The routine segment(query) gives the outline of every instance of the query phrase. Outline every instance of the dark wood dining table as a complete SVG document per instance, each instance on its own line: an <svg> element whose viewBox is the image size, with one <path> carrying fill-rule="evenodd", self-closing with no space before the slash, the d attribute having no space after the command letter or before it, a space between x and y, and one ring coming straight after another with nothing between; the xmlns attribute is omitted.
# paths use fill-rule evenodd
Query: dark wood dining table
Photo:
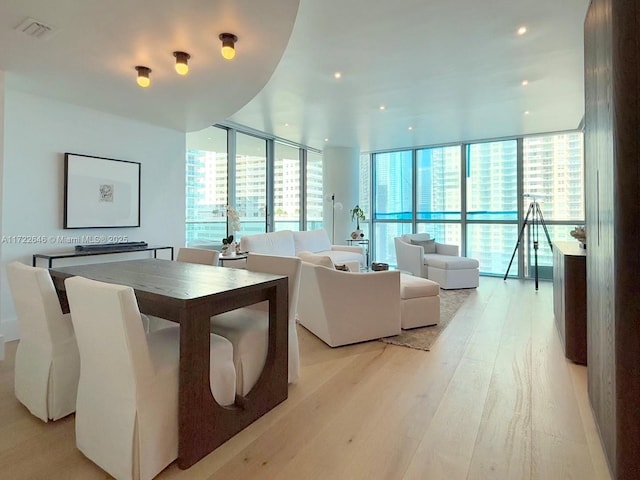
<svg viewBox="0 0 640 480"><path fill-rule="evenodd" d="M134 289L141 312L180 323L179 412L179 441L178 466L185 470L287 398L288 378L288 277L244 270L186 263L151 258L147 259L53 268L49 270L64 310L69 312L63 279L73 276L81 276L99 281L130 286ZM259 381L245 397L237 395L235 405L228 407L219 406L211 392L209 379L210 365L210 316L258 303L263 301L269 301L268 355Z"/></svg>

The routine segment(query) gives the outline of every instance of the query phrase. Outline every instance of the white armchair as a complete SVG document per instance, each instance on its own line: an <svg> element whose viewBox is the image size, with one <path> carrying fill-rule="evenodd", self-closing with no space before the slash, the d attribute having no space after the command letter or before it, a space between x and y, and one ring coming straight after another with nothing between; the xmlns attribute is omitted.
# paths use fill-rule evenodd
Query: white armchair
<svg viewBox="0 0 640 480"><path fill-rule="evenodd" d="M332 347L397 335L401 332L400 283L400 271L369 272L361 273L340 271L311 263L303 262L301 276L298 306L299 322L308 330Z"/></svg>
<svg viewBox="0 0 640 480"><path fill-rule="evenodd" d="M478 287L479 277L479 262L475 259L459 256L459 247L455 245L444 244L433 241L427 233L409 234L394 238L397 264L399 269L410 273L415 276L426 278L439 283L442 289L473 288ZM412 243L412 240L420 243L432 241L433 252L425 252L424 244Z"/></svg>

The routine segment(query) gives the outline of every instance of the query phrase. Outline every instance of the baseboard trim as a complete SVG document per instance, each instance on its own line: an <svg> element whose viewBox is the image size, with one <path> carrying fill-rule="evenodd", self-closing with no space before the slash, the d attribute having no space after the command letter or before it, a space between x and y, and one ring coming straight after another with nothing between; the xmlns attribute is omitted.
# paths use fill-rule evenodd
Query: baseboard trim
<svg viewBox="0 0 640 480"><path fill-rule="evenodd" d="M4 342L4 336L2 335L0 335L0 361L3 361L5 357Z"/></svg>

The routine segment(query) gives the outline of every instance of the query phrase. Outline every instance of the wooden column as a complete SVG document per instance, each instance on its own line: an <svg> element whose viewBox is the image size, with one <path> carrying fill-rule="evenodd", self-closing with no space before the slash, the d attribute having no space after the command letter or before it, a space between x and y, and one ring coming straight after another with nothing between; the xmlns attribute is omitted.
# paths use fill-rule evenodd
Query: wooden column
<svg viewBox="0 0 640 480"><path fill-rule="evenodd" d="M585 90L586 98L585 131L586 213L588 253L587 260L588 322L588 376L589 396L613 477L619 480L640 479L640 333L640 251L638 247L640 212L640 163L639 60L640 46L639 3L633 0L592 0L585 23Z"/></svg>

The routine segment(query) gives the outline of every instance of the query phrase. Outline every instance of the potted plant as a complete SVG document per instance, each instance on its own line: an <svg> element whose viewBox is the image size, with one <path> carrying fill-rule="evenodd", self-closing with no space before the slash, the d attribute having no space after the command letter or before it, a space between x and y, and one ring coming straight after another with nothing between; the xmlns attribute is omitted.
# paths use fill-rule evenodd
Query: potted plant
<svg viewBox="0 0 640 480"><path fill-rule="evenodd" d="M352 221L356 220L356 229L351 235L352 239L357 239L365 237L360 228L359 222L365 220L365 215L363 209L359 205L355 205L353 209L350 210Z"/></svg>

